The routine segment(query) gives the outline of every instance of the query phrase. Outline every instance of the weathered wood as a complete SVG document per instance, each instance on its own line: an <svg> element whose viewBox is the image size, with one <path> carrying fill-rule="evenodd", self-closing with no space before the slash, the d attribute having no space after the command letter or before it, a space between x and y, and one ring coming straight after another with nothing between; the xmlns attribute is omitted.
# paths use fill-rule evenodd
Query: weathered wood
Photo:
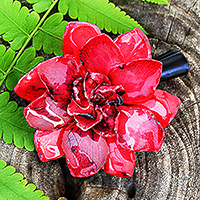
<svg viewBox="0 0 200 200"><path fill-rule="evenodd" d="M20 149L16 147L12 144L8 144L4 143L2 139L0 139L0 159L6 161L8 165L11 165L15 167L17 171L23 174L25 179L29 182L32 183L36 184L37 188L43 190L45 194L46 195L51 199L56 199L61 196L65 193L65 180L63 175L62 170L58 162L59 161L52 161L47 163L43 163L39 160L36 152L34 151L30 152L25 149Z"/></svg>
<svg viewBox="0 0 200 200"><path fill-rule="evenodd" d="M30 152L24 149L19 149L13 145L9 145L0 140L0 158L17 168L17 171L22 172L27 180L36 184L51 199L55 199L62 196L66 196L68 200L93 200L126 200L130 199L143 200L157 200L200 199L200 132L199 127L200 119L199 115L200 105L200 7L200 0L170 0L171 6L163 6L152 4L138 0L111 0L138 21L146 30L149 34L154 57L169 50L177 50L182 52L189 61L190 71L188 75L183 77L178 78L159 84L160 88L176 95L181 99L182 104L178 114L169 126L165 129L166 135L162 148L158 153L137 153L137 161L134 176L128 179L115 177L108 175L102 171L92 177L83 179L71 177L67 168L63 160L45 163L41 163L37 157L36 152ZM19 101L20 105L24 105L27 103ZM11 95L13 99L18 98L14 95ZM1 88L1 93L6 89ZM65 178L63 174L62 169L64 170Z"/></svg>

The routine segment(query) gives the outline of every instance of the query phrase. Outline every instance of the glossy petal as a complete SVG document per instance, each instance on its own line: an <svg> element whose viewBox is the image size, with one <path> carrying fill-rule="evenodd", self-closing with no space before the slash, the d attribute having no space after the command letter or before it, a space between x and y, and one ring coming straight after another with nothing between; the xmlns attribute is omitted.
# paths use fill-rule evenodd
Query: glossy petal
<svg viewBox="0 0 200 200"><path fill-rule="evenodd" d="M64 154L61 147L62 140L62 136L64 131L64 127L63 129L56 129L52 131L41 131L37 130L34 135L34 141L37 152L39 157L42 162L47 162L47 161L56 159L61 157L65 155Z"/></svg>
<svg viewBox="0 0 200 200"><path fill-rule="evenodd" d="M67 101L71 98L73 82L76 78L80 77L79 72L79 66L72 56L68 55L67 55L60 57L56 57L39 64L38 69L38 73L41 79L47 87L50 93L53 97L55 101Z"/></svg>
<svg viewBox="0 0 200 200"><path fill-rule="evenodd" d="M178 111L179 107L180 107L181 103L180 99L174 95L158 89L159 90L156 90L153 97L147 101L140 104L148 108L154 114L156 118L161 124L164 129L172 120L175 116Z"/></svg>
<svg viewBox="0 0 200 200"><path fill-rule="evenodd" d="M84 86L85 96L89 101L92 98L94 90L101 85L110 85L111 83L109 79L105 75L98 73L88 73L85 75L84 82Z"/></svg>
<svg viewBox="0 0 200 200"><path fill-rule="evenodd" d="M98 123L102 121L103 117L102 113L98 110L96 110L95 115L95 117L93 117L89 116L85 113L81 115L74 116L75 121L77 122L77 126L83 130L84 131L86 131L98 124Z"/></svg>
<svg viewBox="0 0 200 200"><path fill-rule="evenodd" d="M116 118L118 114L118 110L114 107L116 106L111 106L108 104L103 104L105 105L101 105L99 108L103 116L103 118L100 123L97 124L93 129L96 133L105 137L109 137L117 135L116 134L116 129L115 131L116 123L115 118Z"/></svg>
<svg viewBox="0 0 200 200"><path fill-rule="evenodd" d="M95 25L90 23L84 22L69 22L66 27L63 37L63 53L66 54L72 54L77 57L78 57L79 53L79 51L85 44L89 39L97 35L101 34L101 32L99 28Z"/></svg>
<svg viewBox="0 0 200 200"><path fill-rule="evenodd" d="M139 61L134 61L127 66L124 67L124 69L119 68L115 68L111 71L109 76L111 81L112 85L122 85L124 88L126 92L123 96L124 103L129 104L133 104L139 102L146 101L146 100L151 98L154 93L157 86L159 82L162 71L162 63L158 61L152 60L137 60Z"/></svg>
<svg viewBox="0 0 200 200"><path fill-rule="evenodd" d="M126 106L122 106L118 109L120 112L117 118L118 126L118 136L117 134L118 144L120 145L124 148L128 150L131 150L136 152L159 151L161 147L163 141L164 135L164 130L160 124L161 123L157 122L153 114L148 110L143 108L131 106L131 107Z"/></svg>
<svg viewBox="0 0 200 200"><path fill-rule="evenodd" d="M104 34L103 34L96 36L89 40L86 44L81 50L81 55L80 57L84 64L84 65L89 72L96 72L101 73L107 76L109 72L112 67L123 66L124 62L124 60L122 54L121 54L119 49L114 43L110 37Z"/></svg>
<svg viewBox="0 0 200 200"><path fill-rule="evenodd" d="M107 101L108 104L118 106L122 104L123 103L123 99L121 97L125 92L124 88L120 85L116 86L101 86L96 89L93 94L93 99L91 99L92 101L97 102L96 98L98 99L99 95L100 96L106 101Z"/></svg>
<svg viewBox="0 0 200 200"><path fill-rule="evenodd" d="M87 98L85 96L83 84L83 79L84 81L83 77L81 77L77 79L73 82L73 90L74 98L77 104L78 104L82 107L88 107L89 103Z"/></svg>
<svg viewBox="0 0 200 200"><path fill-rule="evenodd" d="M141 29L137 28L118 36L114 41L117 46L119 46L120 49L124 57L125 63L128 63L134 60L141 59L150 59L152 58L151 53L151 47L148 39Z"/></svg>
<svg viewBox="0 0 200 200"><path fill-rule="evenodd" d="M24 115L28 124L32 127L39 130L52 130L58 127L58 128L62 127L67 124L71 121L71 117L67 114L67 112L59 107L59 103L56 102L50 97L45 93L44 95L37 99L27 106L24 110Z"/></svg>
<svg viewBox="0 0 200 200"><path fill-rule="evenodd" d="M127 178L132 176L134 169L136 158L135 159L135 154L133 151L129 151L125 150L118 145L117 146L116 138L114 137L108 137L110 138L106 138L107 143L109 146L110 153L105 164L104 163L103 169L105 172L111 175L122 177L127 177Z"/></svg>
<svg viewBox="0 0 200 200"><path fill-rule="evenodd" d="M76 125L65 131L63 137L62 148L65 155L68 166L71 174L76 177L85 177L93 175L99 171L101 169L105 162L107 158L109 153L109 149L107 144L104 138L101 137L94 133L92 129L91 129L87 131L83 131L79 129Z"/></svg>
<svg viewBox="0 0 200 200"><path fill-rule="evenodd" d="M29 101L33 101L39 97L46 91L46 87L45 86L40 79L38 75L38 67L36 67L33 69L28 73L21 78L18 82L15 88L14 87L14 92L19 96L24 99L28 100Z"/></svg>
<svg viewBox="0 0 200 200"><path fill-rule="evenodd" d="M71 103L68 105L67 110L68 114L71 116L78 116L78 115L80 116L81 114L85 114L85 116L88 115L88 117L91 116L90 118L95 117L95 111L94 106L93 104L88 102L88 106L86 107L82 107L78 104L72 99Z"/></svg>

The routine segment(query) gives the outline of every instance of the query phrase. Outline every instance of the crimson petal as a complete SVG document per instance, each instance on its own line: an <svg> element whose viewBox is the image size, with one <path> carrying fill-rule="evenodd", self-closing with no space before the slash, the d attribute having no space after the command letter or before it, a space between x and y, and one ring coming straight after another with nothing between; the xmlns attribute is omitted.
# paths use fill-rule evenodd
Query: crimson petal
<svg viewBox="0 0 200 200"><path fill-rule="evenodd" d="M63 53L66 54L72 54L77 57L78 57L79 53L79 49L81 49L89 39L99 34L101 34L101 32L100 30L96 25L85 22L69 22L66 27L63 37Z"/></svg>
<svg viewBox="0 0 200 200"><path fill-rule="evenodd" d="M134 61L127 66L124 67L124 69L117 68L113 68L111 71L109 76L111 81L112 85L122 85L124 88L126 92L123 96L124 103L129 104L133 104L135 103L144 101L152 97L159 82L162 71L162 63L158 61L154 60L136 60L138 61Z"/></svg>
<svg viewBox="0 0 200 200"><path fill-rule="evenodd" d="M87 107L89 103L88 100L89 99L86 99L84 92L83 81L83 77L81 77L77 79L73 82L73 90L74 98L77 104L78 104L82 107Z"/></svg>
<svg viewBox="0 0 200 200"><path fill-rule="evenodd" d="M84 82L84 86L85 96L89 101L92 98L94 90L99 86L102 85L109 85L111 84L109 79L104 75L99 73L88 73L85 75Z"/></svg>
<svg viewBox="0 0 200 200"><path fill-rule="evenodd" d="M62 136L64 131L64 127L63 129L56 129L52 131L41 131L37 130L34 135L34 141L37 152L39 157L42 162L47 162L47 161L56 159L61 157L65 155L64 154L61 147L62 140Z"/></svg>
<svg viewBox="0 0 200 200"><path fill-rule="evenodd" d="M120 112L117 119L118 125L118 136L117 134L118 144L122 147L128 150L131 150L137 152L145 152L150 151L155 152L160 150L164 137L164 130L160 124L161 123L157 122L153 114L148 110L143 108L131 106L131 107L126 106L122 106L118 109Z"/></svg>
<svg viewBox="0 0 200 200"><path fill-rule="evenodd" d="M105 137L109 137L117 135L116 134L116 129L115 131L116 123L115 118L116 118L118 114L118 110L113 106L110 106L109 104L105 104L99 107L100 111L101 110L103 117L103 118L100 123L93 127L93 129L96 133Z"/></svg>
<svg viewBox="0 0 200 200"><path fill-rule="evenodd" d="M45 86L40 79L40 78L38 75L38 67L35 67L28 73L21 78L15 87L14 90L15 93L22 98L27 100L29 101L33 101L39 97L46 91L46 87Z"/></svg>
<svg viewBox="0 0 200 200"><path fill-rule="evenodd" d="M87 131L83 131L80 129L75 125L72 127L70 127L70 129L65 131L63 137L62 148L65 155L68 166L71 174L76 177L87 177L95 174L101 169L105 162L107 158L109 153L109 149L105 139L98 135L94 133L92 129L91 129Z"/></svg>
<svg viewBox="0 0 200 200"><path fill-rule="evenodd" d="M175 116L178 111L179 107L180 107L181 103L180 99L174 95L171 94L167 92L157 89L155 92L153 97L147 101L140 104L148 108L154 114L156 118L161 124L164 129L172 120Z"/></svg>
<svg viewBox="0 0 200 200"><path fill-rule="evenodd" d="M71 98L73 81L77 78L80 77L79 72L79 66L76 61L73 57L69 55L65 55L65 56L53 58L42 63L38 66L38 73L41 79L47 87L50 93L53 97L55 101L67 101Z"/></svg>
<svg viewBox="0 0 200 200"><path fill-rule="evenodd" d="M121 54L119 49L115 44L110 37L104 34L102 34L94 37L86 43L86 45L81 49L81 53L80 57L83 62L85 67L91 72L96 72L101 73L107 76L109 72L112 67L123 66L124 60L122 54Z"/></svg>
<svg viewBox="0 0 200 200"><path fill-rule="evenodd" d="M101 112L100 111L96 109L96 110L95 114L96 113L94 118L88 115L86 114L88 113L84 113L81 115L74 116L75 121L77 122L77 126L83 130L84 131L86 131L98 124L98 123L102 121L103 117Z"/></svg>
<svg viewBox="0 0 200 200"><path fill-rule="evenodd" d="M134 60L141 59L150 59L152 58L151 53L151 47L148 39L141 29L137 28L130 31L120 35L114 40L115 44L119 47L124 57L125 61L125 63L128 63Z"/></svg>
<svg viewBox="0 0 200 200"><path fill-rule="evenodd" d="M108 137L110 138L106 138L107 144L109 145L110 153L105 164L104 163L103 169L105 172L111 175L122 177L126 177L127 178L132 176L134 169L136 158L135 159L135 154L133 151L129 151L125 150L119 146L117 145L116 138L114 137Z"/></svg>
<svg viewBox="0 0 200 200"><path fill-rule="evenodd" d="M92 117L95 117L95 113L94 106L93 104L88 102L88 103L87 107L82 107L78 104L72 99L71 103L68 105L67 110L68 114L71 116L75 116L80 115L86 113Z"/></svg>
<svg viewBox="0 0 200 200"><path fill-rule="evenodd" d="M24 110L24 115L28 124L32 127L39 130L53 130L53 129L58 127L62 127L70 122L71 118L67 113L68 112L64 110L60 107L60 103L55 102L54 100L45 93L44 95L37 99L27 106Z"/></svg>

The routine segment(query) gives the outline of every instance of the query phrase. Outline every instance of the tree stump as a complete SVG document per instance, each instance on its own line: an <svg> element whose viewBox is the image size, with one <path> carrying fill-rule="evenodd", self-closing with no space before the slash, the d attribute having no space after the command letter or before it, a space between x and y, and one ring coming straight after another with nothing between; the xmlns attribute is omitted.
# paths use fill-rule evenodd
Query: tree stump
<svg viewBox="0 0 200 200"><path fill-rule="evenodd" d="M200 132L199 128L200 122L200 41L200 0L170 0L171 6L157 5L137 0L111 0L118 6L124 10L141 24L149 34L153 55L155 57L169 50L181 51L186 57L189 63L190 69L189 74L166 82L160 83L159 88L174 94L180 98L182 102L179 112L169 126L165 130L166 136L161 150L157 153L137 153L137 161L134 174L131 178L122 178L111 176L101 171L92 177L86 178L75 178L70 175L63 159L46 163L41 163L37 157L36 152L30 152L24 149L19 149L13 145L6 144L1 139L0 144L0 159L4 159L9 164L13 165L19 172L23 173L27 180L36 184L38 188L44 191L52 200L57 199L62 196L70 200L149 200L159 200L200 199Z"/></svg>

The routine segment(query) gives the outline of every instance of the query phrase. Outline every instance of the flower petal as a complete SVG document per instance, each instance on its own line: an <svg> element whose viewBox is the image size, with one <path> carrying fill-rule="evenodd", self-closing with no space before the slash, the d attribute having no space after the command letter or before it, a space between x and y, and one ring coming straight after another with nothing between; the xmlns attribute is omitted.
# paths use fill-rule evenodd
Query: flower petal
<svg viewBox="0 0 200 200"><path fill-rule="evenodd" d="M39 64L38 69L38 73L41 79L47 87L50 93L53 97L55 101L67 101L71 98L73 82L76 78L80 77L79 72L79 66L76 61L73 57L69 55L67 55L60 57L56 57Z"/></svg>
<svg viewBox="0 0 200 200"><path fill-rule="evenodd" d="M116 118L118 114L118 110L113 106L107 105L109 104L103 104L105 105L101 105L99 108L103 116L103 118L100 123L97 124L93 129L96 133L105 137L109 137L117 135L116 134L115 128L116 126L115 118Z"/></svg>
<svg viewBox="0 0 200 200"><path fill-rule="evenodd" d="M124 57L125 63L128 63L134 60L141 59L150 59L152 58L151 53L151 47L148 39L141 29L137 28L118 36L114 41L115 43L120 49Z"/></svg>
<svg viewBox="0 0 200 200"><path fill-rule="evenodd" d="M68 105L67 110L68 114L71 116L77 116L85 113L86 114L89 116L91 116L91 118L96 116L95 115L94 105L91 103L89 101L87 107L82 107L78 104L72 99L71 103Z"/></svg>
<svg viewBox="0 0 200 200"><path fill-rule="evenodd" d="M109 146L110 153L105 164L104 163L103 169L105 172L111 175L122 177L127 177L125 178L131 177L133 173L136 160L135 155L136 154L132 151L129 151L125 150L119 146L117 145L116 138L114 137L109 137L107 138L106 139L107 143Z"/></svg>
<svg viewBox="0 0 200 200"><path fill-rule="evenodd" d="M28 100L29 101L33 101L39 97L46 91L46 87L45 86L40 79L40 78L38 75L38 66L34 68L30 71L30 72L23 76L18 82L14 89L14 92L19 96L24 99Z"/></svg>
<svg viewBox="0 0 200 200"><path fill-rule="evenodd" d="M85 115L88 113L84 113L80 115L74 116L75 121L77 122L77 126L83 130L84 131L86 131L98 124L98 123L102 121L103 117L101 112L97 109L96 110L95 114L96 114L94 118L91 118L91 116Z"/></svg>
<svg viewBox="0 0 200 200"><path fill-rule="evenodd" d="M181 103L180 99L174 95L171 94L167 92L157 89L155 92L153 97L147 101L140 104L148 108L154 114L156 118L161 124L164 129L172 120L175 116L178 111L179 107L180 107Z"/></svg>
<svg viewBox="0 0 200 200"><path fill-rule="evenodd" d="M118 125L118 136L117 134L118 144L120 145L124 148L128 150L131 150L137 152L142 152L153 151L151 152L159 151L162 145L162 144L164 137L164 130L160 124L161 123L157 122L153 114L148 110L144 108L137 107L131 106L132 107L126 106L122 106L118 108L120 112L117 119Z"/></svg>
<svg viewBox="0 0 200 200"><path fill-rule="evenodd" d="M63 37L63 53L66 54L72 54L77 57L79 54L79 49L81 49L89 39L101 33L100 29L95 25L90 23L84 22L69 22L66 27Z"/></svg>
<svg viewBox="0 0 200 200"><path fill-rule="evenodd" d="M67 111L62 109L59 102L58 103L56 102L50 97L45 93L44 95L37 99L27 106L24 110L24 115L26 119L28 124L32 127L39 130L52 130L58 127L58 128L62 127L70 122L71 118L67 113Z"/></svg>
<svg viewBox="0 0 200 200"><path fill-rule="evenodd" d="M152 60L136 60L138 61L134 61L127 66L124 67L124 69L118 68L114 68L111 71L109 76L111 81L112 85L122 85L124 88L126 93L123 96L124 103L129 104L133 104L138 102L142 102L152 97L159 82L162 71L162 63L158 61Z"/></svg>
<svg viewBox="0 0 200 200"><path fill-rule="evenodd" d="M74 98L77 104L78 104L82 107L88 107L89 103L88 99L85 96L83 84L83 79L84 81L83 77L81 77L77 79L73 82L73 90Z"/></svg>
<svg viewBox="0 0 200 200"><path fill-rule="evenodd" d="M62 140L62 136L64 131L64 127L63 129L56 129L52 131L41 131L37 130L34 134L34 141L37 152L39 157L42 162L47 162L47 161L56 159L61 157L65 155L64 154L61 147Z"/></svg>
<svg viewBox="0 0 200 200"><path fill-rule="evenodd" d="M77 177L87 177L95 174L101 169L105 162L109 153L109 149L105 139L98 135L94 133L92 129L91 129L87 131L83 131L80 129L75 125L69 129L64 132L62 146L63 151L65 155L66 159L71 175Z"/></svg>
<svg viewBox="0 0 200 200"><path fill-rule="evenodd" d="M94 90L101 85L110 85L111 83L109 79L105 75L98 73L89 73L89 72L85 75L84 82L84 89L86 98L89 100L92 98Z"/></svg>
<svg viewBox="0 0 200 200"><path fill-rule="evenodd" d="M96 72L101 73L107 76L109 72L112 67L121 66L123 65L124 61L122 54L121 54L119 49L114 43L110 37L104 34L102 34L94 37L86 43L86 45L81 49L81 53L80 57L83 62L85 67L91 72Z"/></svg>

